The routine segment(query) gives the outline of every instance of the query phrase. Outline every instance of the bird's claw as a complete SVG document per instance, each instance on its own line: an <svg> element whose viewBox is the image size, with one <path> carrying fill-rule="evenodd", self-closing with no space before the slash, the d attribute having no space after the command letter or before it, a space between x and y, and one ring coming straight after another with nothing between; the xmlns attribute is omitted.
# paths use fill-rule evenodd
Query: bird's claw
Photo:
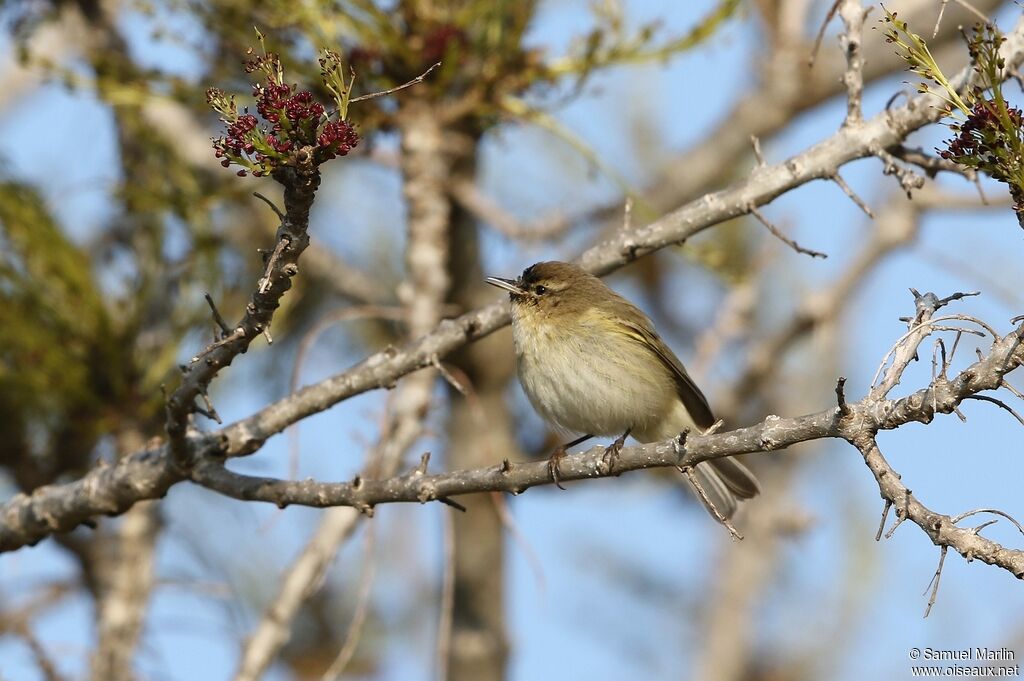
<svg viewBox="0 0 1024 681"><path fill-rule="evenodd" d="M559 477L559 461L566 456L566 451L565 446L560 446L552 453L548 460L548 469L555 486L564 491L566 488L561 485Z"/></svg>
<svg viewBox="0 0 1024 681"><path fill-rule="evenodd" d="M602 464L608 475L611 474L620 452L624 445L626 438L630 435L630 430L627 430L608 447L602 456Z"/></svg>

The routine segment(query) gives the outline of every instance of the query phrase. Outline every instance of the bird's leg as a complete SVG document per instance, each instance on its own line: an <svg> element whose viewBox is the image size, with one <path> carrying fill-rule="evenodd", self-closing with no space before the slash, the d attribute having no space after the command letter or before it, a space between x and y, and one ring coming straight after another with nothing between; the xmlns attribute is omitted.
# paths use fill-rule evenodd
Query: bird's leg
<svg viewBox="0 0 1024 681"><path fill-rule="evenodd" d="M560 484L558 467L560 460L566 456L566 450L587 440L592 438L593 434L586 434L568 443L562 444L556 448L549 458L548 463L548 469L553 481L558 488L564 490L566 489Z"/></svg>
<svg viewBox="0 0 1024 681"><path fill-rule="evenodd" d="M613 442L611 446L606 449L602 458L602 462L606 468L609 475L613 471L615 463L621 450L625 443L626 438L631 434L631 428L628 428L622 435Z"/></svg>

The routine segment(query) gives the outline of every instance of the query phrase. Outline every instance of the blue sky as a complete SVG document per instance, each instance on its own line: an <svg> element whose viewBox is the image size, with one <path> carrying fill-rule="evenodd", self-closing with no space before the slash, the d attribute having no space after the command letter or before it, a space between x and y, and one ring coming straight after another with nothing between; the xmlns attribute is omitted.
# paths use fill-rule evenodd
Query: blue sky
<svg viewBox="0 0 1024 681"><path fill-rule="evenodd" d="M725 533L671 487L637 474L607 481L531 491L507 502L542 569L539 582L525 550L509 539L507 589L512 679L687 679L697 642L691 606L702 598L716 571ZM876 488L855 450L841 442L795 447L783 456L805 457L794 499L816 519L811 531L784 544L782 571L757 611L754 638L765 657L805 648L807 634L835 619L842 579L860 582L862 616L833 650L817 650L828 677L842 681L872 677L909 678L907 652L912 647L1021 646L1021 585L1003 571L948 555L937 606L925 621L923 592L939 554L917 527L902 526L889 541L873 542L881 505ZM167 531L158 550L161 577L138 662L145 676L155 679L217 679L231 676L240 638L253 626L252 610L232 608L230 600L260 599L315 526L319 512L242 504L178 485L164 503ZM628 131L631 115L646 119L667 159L697 141L753 77L747 63L758 47L750 21L732 22L710 45L663 65L617 68L595 78L588 96L558 111L557 116L638 187L654 176L651 165L637 159ZM862 395L880 359L905 329L897 319L913 309L908 287L944 294L981 288L984 294L958 306L1003 330L1024 305L1002 300L977 280L921 254L937 251L997 278L1012 292L1021 289L1022 234L1009 210L927 218L920 246L890 258L858 292L845 317L847 337L836 371L849 377L848 395ZM70 233L84 240L108 215L114 140L109 113L91 97L47 85L0 113L0 136L20 143L4 148L6 174L38 183ZM951 416L881 435L882 451L926 505L946 514L986 506L1024 514L1020 506L1019 425L993 404L965 404L966 424ZM385 626L394 626L377 679L431 679L443 507L397 506L377 510L379 574L373 600ZM485 190L526 218L559 207L581 210L617 197L615 183L589 172L584 162L542 130L515 125L486 141L480 174ZM864 238L868 219L832 184L801 186L764 210L802 243L831 254L824 262L785 251L778 256L790 271L762 300L765 310L786 309L800 293L835 277ZM314 239L357 257L375 257L370 229L384 229L398 239L402 216L395 176L356 165L330 174L313 213ZM359 468L366 444L373 441L383 394L363 395L302 423L301 476L344 480ZM32 586L74 577L74 565L47 543L0 557L0 601L25 598ZM68 672L81 672L92 642L90 603L77 597L40 620L38 632ZM218 407L227 422L251 414L269 399L260 374L272 349L261 345L232 367L219 385ZM764 148L769 162L783 159L830 135L841 124L846 104L837 99L804 116ZM573 257L582 242L511 247L503 237L485 234L487 264L498 274L514 273L534 260ZM558 52L586 21L585 4L547 2L529 40ZM659 15L670 33L683 30L714 3L626 2L627 16L636 24ZM877 160L864 160L842 170L850 185L874 207L896 186ZM341 331L326 335L306 363L302 382L314 382L359 360L350 350L338 351ZM39 678L21 644L0 640L0 677L28 681ZM286 439L278 437L238 469L287 475ZM358 537L343 550L330 576L350 595L362 560ZM679 297L682 318L714 306L711 286ZM894 77L866 92L867 114L878 111L903 79ZM541 427L516 386L509 388L524 432ZM189 73L188 49L139 43L139 55L169 49ZM987 533L1006 544L1024 545L1002 522ZM898 390L910 392L928 377L923 361ZM929 149L943 134L932 129L913 141ZM684 361L692 352L692 339L673 339ZM417 448L443 454L443 442L428 440ZM808 403L830 405L830 385ZM950 191L970 191L964 182L949 181ZM426 604L410 621L407 610ZM267 678L287 679L279 668Z"/></svg>

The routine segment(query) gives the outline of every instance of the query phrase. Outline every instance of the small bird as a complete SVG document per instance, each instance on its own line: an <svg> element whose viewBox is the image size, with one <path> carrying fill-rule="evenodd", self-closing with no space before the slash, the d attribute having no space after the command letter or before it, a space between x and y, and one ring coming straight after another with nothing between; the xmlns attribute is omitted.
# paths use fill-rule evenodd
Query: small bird
<svg viewBox="0 0 1024 681"><path fill-rule="evenodd" d="M513 335L519 379L532 405L545 420L564 430L586 435L556 449L548 463L553 480L558 485L558 462L567 448L595 436L619 436L610 449L613 458L630 434L642 444L676 437L685 430L708 431L716 422L707 401L676 356L660 337L649 318L638 308L606 286L603 281L571 263L550 261L533 264L516 280L488 277L485 281L510 293ZM729 457L698 463L692 473L705 494L696 493L713 517L731 518L741 501L759 494L758 481L744 465Z"/></svg>

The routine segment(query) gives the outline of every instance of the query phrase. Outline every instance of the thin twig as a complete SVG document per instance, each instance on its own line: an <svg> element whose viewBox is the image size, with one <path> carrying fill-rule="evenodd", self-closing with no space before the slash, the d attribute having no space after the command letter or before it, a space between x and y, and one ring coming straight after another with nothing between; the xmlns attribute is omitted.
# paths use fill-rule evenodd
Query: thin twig
<svg viewBox="0 0 1024 681"><path fill-rule="evenodd" d="M534 240L548 240L561 236L578 221L557 213L544 217L529 225L523 225L496 202L481 191L475 182L468 180L454 181L448 191L462 207L476 216L482 223L491 227L511 239Z"/></svg>
<svg viewBox="0 0 1024 681"><path fill-rule="evenodd" d="M828 24L829 24L836 15L840 5L843 0L835 0L831 6L822 23L817 34L813 47L808 59L808 67L813 68L816 58L818 52Z"/></svg>
<svg viewBox="0 0 1024 681"><path fill-rule="evenodd" d="M439 681L443 681L448 678L448 668L451 646L453 626L455 591L455 542L454 519L450 512L445 512L443 516L443 578L439 609L436 654L437 677Z"/></svg>
<svg viewBox="0 0 1024 681"><path fill-rule="evenodd" d="M436 355L431 358L431 363L445 381L464 397L469 397L471 393L472 389L471 385L460 380L441 361Z"/></svg>
<svg viewBox="0 0 1024 681"><path fill-rule="evenodd" d="M927 585L924 593L927 593L929 588L931 588L931 594L928 601L924 615L926 619L929 615L931 610L936 600L945 558L948 550L948 546L940 546L940 556L937 568L932 578Z"/></svg>
<svg viewBox="0 0 1024 681"><path fill-rule="evenodd" d="M677 466L677 470L684 475L693 487L706 507L711 510L712 514L718 522L725 526L734 540L742 540L743 536L733 525L728 518L724 516L711 500L706 491L697 479L693 471L693 468L689 466Z"/></svg>
<svg viewBox="0 0 1024 681"><path fill-rule="evenodd" d="M389 95L417 84L421 82L434 70L443 64L439 61L431 66L423 73L409 81L398 86L382 91L375 92L362 95L350 99L349 104Z"/></svg>
<svg viewBox="0 0 1024 681"><path fill-rule="evenodd" d="M891 528L886 532L884 536L886 539L890 539L894 534L896 530L907 518L906 512L901 510L902 509L897 508L896 515L896 520Z"/></svg>
<svg viewBox="0 0 1024 681"><path fill-rule="evenodd" d="M891 500L886 499L884 505L875 539L876 542L881 540L888 514L893 505Z"/></svg>
<svg viewBox="0 0 1024 681"><path fill-rule="evenodd" d="M217 423L222 425L222 420L213 405L209 397L207 390L202 390L200 394L204 401L205 407L204 411L206 416Z"/></svg>
<svg viewBox="0 0 1024 681"><path fill-rule="evenodd" d="M1010 407L1004 402L996 398L985 395L969 395L964 399L970 399L989 402L995 404L1008 412L1022 425L1024 425L1024 418Z"/></svg>
<svg viewBox="0 0 1024 681"><path fill-rule="evenodd" d="M975 15L983 24L988 24L992 23L990 18L968 2L967 0L953 0L959 5Z"/></svg>
<svg viewBox="0 0 1024 681"><path fill-rule="evenodd" d="M261 200L268 205L282 223L286 218L286 216L276 204L260 192L254 192L253 196Z"/></svg>
<svg viewBox="0 0 1024 681"><path fill-rule="evenodd" d="M831 174L830 179L836 183L842 190L869 218L874 219L874 215L869 207L848 185L838 172Z"/></svg>
<svg viewBox="0 0 1024 681"><path fill-rule="evenodd" d="M527 562L534 574L538 589L542 593L546 591L546 580L542 564L536 552L508 509L508 504L504 496L497 492L492 492L490 495L497 514L503 526L515 544L519 546L522 551Z"/></svg>
<svg viewBox="0 0 1024 681"><path fill-rule="evenodd" d="M934 40L938 35L939 30L942 19L944 15L945 10L949 0L941 0L941 5L937 16L935 25L933 31L932 39Z"/></svg>
<svg viewBox="0 0 1024 681"><path fill-rule="evenodd" d="M911 327L888 351L874 374L870 385L874 387L887 363L890 357L905 343L920 332L931 327L935 327L939 322L957 320L974 321L963 315L946 315L936 318L928 319ZM894 375L890 379L887 373L882 385L887 385L890 390L897 383L887 384L891 381L898 381L898 376ZM973 330L957 328L956 330L962 333L978 333ZM913 355L909 355L908 362L913 359ZM896 368L895 363L891 370Z"/></svg>
<svg viewBox="0 0 1024 681"><path fill-rule="evenodd" d="M981 508L962 513L952 518L951 521L954 525L968 517L983 513L988 513L1002 517L1010 521L1023 536L1024 534L1024 526L1013 517L1001 510L988 508Z"/></svg>
<svg viewBox="0 0 1024 681"><path fill-rule="evenodd" d="M750 214L752 215L775 236L784 243L798 253L805 254L817 258L828 258L827 254L817 251L805 248L793 240L786 236L777 228L755 207L751 204L748 208Z"/></svg>
<svg viewBox="0 0 1024 681"><path fill-rule="evenodd" d="M311 349L322 334L334 324L356 319L374 318L400 322L406 318L404 308L375 305L363 305L340 309L325 315L302 337L296 351L289 382L289 391L292 395L297 391L303 364ZM295 423L288 431L289 441L289 478L295 478L298 470L299 452L299 424Z"/></svg>
<svg viewBox="0 0 1024 681"><path fill-rule="evenodd" d="M344 670L355 654L369 610L376 560L374 555L376 528L376 524L371 523L367 526L364 547L364 563L362 573L360 577L352 619L346 632L344 642L338 654L323 675L320 681L334 681L340 677Z"/></svg>

